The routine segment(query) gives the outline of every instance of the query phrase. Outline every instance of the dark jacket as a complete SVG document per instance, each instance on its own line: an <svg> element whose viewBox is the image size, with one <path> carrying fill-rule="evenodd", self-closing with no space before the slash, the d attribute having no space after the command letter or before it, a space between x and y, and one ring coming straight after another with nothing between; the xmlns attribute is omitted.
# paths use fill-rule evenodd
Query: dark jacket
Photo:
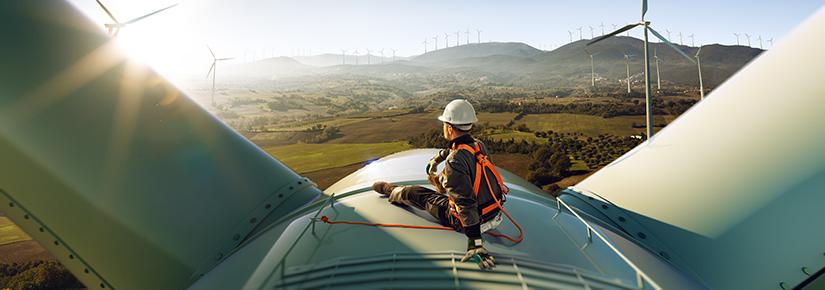
<svg viewBox="0 0 825 290"><path fill-rule="evenodd" d="M433 158L438 163L445 160L446 164L439 179L447 193L456 205L458 217L468 238L480 238L480 224L496 216L500 212L497 208L481 217L482 208L495 202L491 195L502 196L501 190L498 186L492 173L488 169L487 175L492 185L493 194L482 178L477 197L473 190L473 184L476 173L476 157L466 150L450 150L456 144L467 144L472 147L475 143L479 144L480 151L490 160L489 152L483 143L468 134L451 141L448 149L443 149Z"/></svg>

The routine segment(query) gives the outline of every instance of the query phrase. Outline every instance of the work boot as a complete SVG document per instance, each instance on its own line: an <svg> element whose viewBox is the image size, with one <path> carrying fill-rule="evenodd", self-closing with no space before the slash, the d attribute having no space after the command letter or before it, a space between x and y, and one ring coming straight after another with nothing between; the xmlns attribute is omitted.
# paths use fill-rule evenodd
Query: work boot
<svg viewBox="0 0 825 290"><path fill-rule="evenodd" d="M390 195L390 194L397 186L391 184L387 182L379 181L380 182L375 182L372 187L374 191L383 195Z"/></svg>

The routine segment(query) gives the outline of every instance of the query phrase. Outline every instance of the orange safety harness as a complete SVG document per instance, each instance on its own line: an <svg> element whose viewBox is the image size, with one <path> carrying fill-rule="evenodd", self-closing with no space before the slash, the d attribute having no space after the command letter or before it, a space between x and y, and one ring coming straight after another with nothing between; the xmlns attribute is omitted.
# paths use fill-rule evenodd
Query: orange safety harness
<svg viewBox="0 0 825 290"><path fill-rule="evenodd" d="M480 217L497 208L499 208L511 222L515 225L519 232L518 238L514 238L504 234L493 232L486 233L499 238L506 239L514 243L520 243L523 239L523 230L515 220L506 211L499 200L494 193L492 185L486 173L488 169L492 172L501 190L502 195L505 195L510 191L504 184L499 174L486 155L482 154L477 143L472 147L466 144L454 145L452 150L466 150L476 157L476 172L474 180L473 189L476 197L478 196L482 178L485 180L491 196L495 202L483 208ZM319 219L326 224L339 224L362 225L381 227L391 227L417 229L422 229L445 230L453 231L453 227L439 226L424 226L401 224L395 224L373 223L349 221L331 221L327 216L323 216ZM449 201L450 213L461 223L462 229L464 225L457 213L459 209L454 202L452 197L449 197Z"/></svg>

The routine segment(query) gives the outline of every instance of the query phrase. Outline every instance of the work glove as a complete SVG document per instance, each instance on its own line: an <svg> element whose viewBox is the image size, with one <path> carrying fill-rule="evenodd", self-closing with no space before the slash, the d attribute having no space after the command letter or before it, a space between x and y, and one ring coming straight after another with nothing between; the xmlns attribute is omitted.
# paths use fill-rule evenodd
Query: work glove
<svg viewBox="0 0 825 290"><path fill-rule="evenodd" d="M482 239L470 239L468 243L468 247L467 251L465 255L461 260L461 262L465 262L469 261L478 264L481 269L486 270L492 270L495 266L494 257L489 254L482 244Z"/></svg>
<svg viewBox="0 0 825 290"><path fill-rule="evenodd" d="M436 162L436 160L435 159L431 159L426 166L426 171L427 175L435 175L437 170L437 167L440 162Z"/></svg>

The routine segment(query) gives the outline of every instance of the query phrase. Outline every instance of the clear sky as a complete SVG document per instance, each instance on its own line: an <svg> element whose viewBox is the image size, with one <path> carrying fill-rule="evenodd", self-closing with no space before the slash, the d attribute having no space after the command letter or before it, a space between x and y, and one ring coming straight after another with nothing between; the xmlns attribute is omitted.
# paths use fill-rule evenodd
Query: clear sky
<svg viewBox="0 0 825 290"><path fill-rule="evenodd" d="M466 29L470 29L470 41L477 41L476 29L481 29L481 41L504 41L523 42L540 49L551 49L569 42L568 31L573 31L578 40L578 27L583 27L584 38L590 38L589 26L593 26L596 35L602 34L599 26L604 22L606 33L613 29L613 23L619 26L640 20L640 1L620 0L547 1L485 0L321 0L285 1L281 0L181 0L179 6L153 16L124 29L119 37L123 47L164 73L171 74L208 70L211 60L205 45L210 44L219 57L236 57L235 63L261 56L333 53L340 54L343 48L351 53L357 48L362 55L369 48L375 53L383 47L388 57L394 47L400 55L422 54L424 38L439 37L439 49L444 47L444 33L450 33L450 46L455 45L455 32L460 30L461 44L467 41ZM671 30L671 41L679 42L678 32L682 32L684 44L690 45L689 34L694 34L696 44L736 44L734 33L750 33L752 46L759 47L757 36L762 36L764 48L770 48L767 39L773 38L775 42L816 11L825 5L825 0L765 1L724 1L714 0L676 1L650 0L647 17L653 27L666 36L665 30ZM177 0L102 0L121 22L172 4ZM69 0L101 26L109 19L93 0ZM632 35L639 37L641 33L637 29ZM747 42L742 35L741 43Z"/></svg>

